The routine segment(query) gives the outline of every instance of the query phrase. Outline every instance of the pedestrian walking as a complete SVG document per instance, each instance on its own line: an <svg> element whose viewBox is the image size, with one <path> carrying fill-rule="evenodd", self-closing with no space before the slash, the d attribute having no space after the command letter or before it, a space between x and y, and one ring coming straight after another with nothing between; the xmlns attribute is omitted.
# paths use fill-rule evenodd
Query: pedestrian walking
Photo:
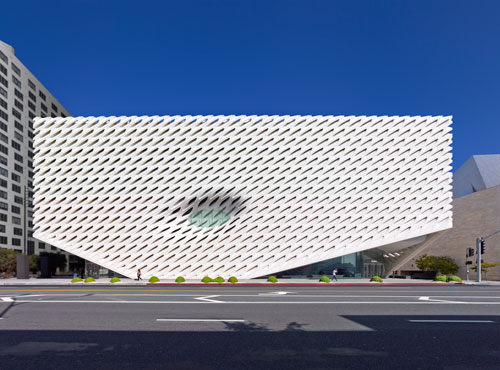
<svg viewBox="0 0 500 370"><path fill-rule="evenodd" d="M141 271L142 270L138 269L137 274L137 280L139 280L137 281L142 280L141 275Z"/></svg>
<svg viewBox="0 0 500 370"><path fill-rule="evenodd" d="M333 277L332 275L332 281L334 278L337 283L338 279L337 281L337 275L336 277L338 270L335 268L334 268L332 273Z"/></svg>

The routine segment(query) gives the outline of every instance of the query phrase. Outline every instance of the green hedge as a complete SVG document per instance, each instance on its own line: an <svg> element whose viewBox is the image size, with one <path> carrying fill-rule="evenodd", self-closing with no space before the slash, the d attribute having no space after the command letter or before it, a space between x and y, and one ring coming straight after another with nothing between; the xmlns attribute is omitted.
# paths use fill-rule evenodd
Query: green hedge
<svg viewBox="0 0 500 370"><path fill-rule="evenodd" d="M274 276L269 276L267 280L267 282L276 283L278 282L278 279Z"/></svg>
<svg viewBox="0 0 500 370"><path fill-rule="evenodd" d="M448 283L449 282L457 282L461 283L462 281L462 279L461 278L457 276L452 275L447 278Z"/></svg>
<svg viewBox="0 0 500 370"><path fill-rule="evenodd" d="M112 283L116 283L121 281L118 277L114 277L112 278L111 278L110 282Z"/></svg>
<svg viewBox="0 0 500 370"><path fill-rule="evenodd" d="M225 279L224 278L219 276L220 277L218 277L214 279L213 278L213 282L220 283L224 283L225 281Z"/></svg>
<svg viewBox="0 0 500 370"><path fill-rule="evenodd" d="M330 278L326 276L322 276L319 280L321 282L329 283L331 282Z"/></svg>
<svg viewBox="0 0 500 370"><path fill-rule="evenodd" d="M209 283L214 281L213 279L207 276L205 276L205 277L201 279L201 282L205 283Z"/></svg>
<svg viewBox="0 0 500 370"><path fill-rule="evenodd" d="M73 283L80 282L82 282L82 279L78 277L74 278L70 281Z"/></svg>
<svg viewBox="0 0 500 370"><path fill-rule="evenodd" d="M152 276L149 280L149 283L155 283L160 282L160 279L157 277L156 276Z"/></svg>
<svg viewBox="0 0 500 370"><path fill-rule="evenodd" d="M183 283L185 282L185 278L181 276L180 276L176 278L175 281L177 283Z"/></svg>
<svg viewBox="0 0 500 370"><path fill-rule="evenodd" d="M229 284L230 283L237 283L238 281L238 279L236 277L232 276L228 279Z"/></svg>
<svg viewBox="0 0 500 370"><path fill-rule="evenodd" d="M434 281L442 282L446 282L447 281L447 277L444 275L437 275L434 279Z"/></svg>
<svg viewBox="0 0 500 370"><path fill-rule="evenodd" d="M86 283L95 282L95 279L92 277L88 277L83 281Z"/></svg>
<svg viewBox="0 0 500 370"><path fill-rule="evenodd" d="M383 282L382 278L378 276L373 276L370 280L370 282L374 282L381 283Z"/></svg>

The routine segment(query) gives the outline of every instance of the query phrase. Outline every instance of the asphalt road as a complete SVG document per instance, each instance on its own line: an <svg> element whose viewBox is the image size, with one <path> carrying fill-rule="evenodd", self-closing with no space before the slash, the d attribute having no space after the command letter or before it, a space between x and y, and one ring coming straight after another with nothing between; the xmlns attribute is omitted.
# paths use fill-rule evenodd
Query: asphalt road
<svg viewBox="0 0 500 370"><path fill-rule="evenodd" d="M76 287L0 287L0 370L15 369L305 369L500 369L500 288L479 286L393 286L243 287L239 286L175 287L95 287L80 286Z"/></svg>

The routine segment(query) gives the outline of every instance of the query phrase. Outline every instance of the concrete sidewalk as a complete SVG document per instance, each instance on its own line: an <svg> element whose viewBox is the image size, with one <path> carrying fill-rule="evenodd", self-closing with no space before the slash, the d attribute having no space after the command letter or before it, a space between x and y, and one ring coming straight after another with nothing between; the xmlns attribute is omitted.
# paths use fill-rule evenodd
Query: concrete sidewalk
<svg viewBox="0 0 500 370"><path fill-rule="evenodd" d="M302 285L449 285L454 283L449 283L435 282L431 280L417 279L398 279L388 278L382 283L369 282L369 279L341 279L337 282L327 283L321 283L317 280L309 279L281 279L276 283L269 283L264 279L243 279L235 284L226 283L222 284L212 283L206 284L202 283L198 280L187 280L182 285L200 286L227 285L233 286L242 285L261 285L265 286ZM81 285L90 286L94 285L105 286L125 286L129 285L140 286L151 285L168 286L173 285L177 286L182 284L175 283L173 280L163 280L158 283L153 284L149 284L147 279L139 281L123 277L119 283L111 283L109 278L96 279L96 282L86 283L81 282L75 283L71 283L71 278L62 278L40 279L39 278L25 279L9 278L11 279L0 279L0 286L42 286ZM500 282L484 282L480 285L500 285ZM474 282L469 282L469 284L474 284Z"/></svg>

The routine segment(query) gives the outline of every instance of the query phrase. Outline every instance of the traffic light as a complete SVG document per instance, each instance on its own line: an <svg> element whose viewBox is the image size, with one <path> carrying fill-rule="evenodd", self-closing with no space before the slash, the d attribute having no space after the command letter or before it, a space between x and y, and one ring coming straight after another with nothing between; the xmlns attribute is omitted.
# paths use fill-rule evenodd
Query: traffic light
<svg viewBox="0 0 500 370"><path fill-rule="evenodd" d="M480 241L480 248L481 254L484 254L485 252L485 240L481 238Z"/></svg>
<svg viewBox="0 0 500 370"><path fill-rule="evenodd" d="M471 248L466 249L468 250L467 256L470 257L474 256L474 250L475 249Z"/></svg>

